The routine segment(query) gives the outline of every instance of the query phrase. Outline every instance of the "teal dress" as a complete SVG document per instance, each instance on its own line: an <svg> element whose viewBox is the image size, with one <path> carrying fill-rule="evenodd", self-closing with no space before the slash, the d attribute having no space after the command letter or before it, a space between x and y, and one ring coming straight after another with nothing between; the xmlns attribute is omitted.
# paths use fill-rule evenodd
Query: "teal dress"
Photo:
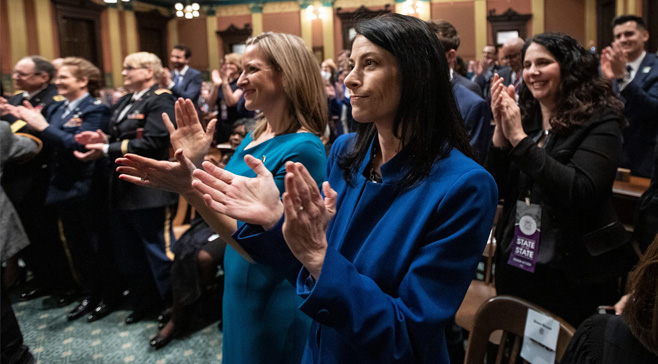
<svg viewBox="0 0 658 364"><path fill-rule="evenodd" d="M294 286L280 273L271 268L261 264L250 264L231 247L227 246L224 260L225 282L223 305L223 364L288 363L300 364L311 321L310 318L297 309L303 301L297 294ZM244 149L253 139L251 132L244 139L227 165L225 169L237 175L255 177L255 173L244 162L245 155L249 154L262 160L265 166L273 175L280 192L284 193L285 161L301 162L309 171L319 186L325 178L326 159L323 145L318 137L310 133L296 133L277 136L249 149ZM244 223L238 222L238 228Z"/></svg>

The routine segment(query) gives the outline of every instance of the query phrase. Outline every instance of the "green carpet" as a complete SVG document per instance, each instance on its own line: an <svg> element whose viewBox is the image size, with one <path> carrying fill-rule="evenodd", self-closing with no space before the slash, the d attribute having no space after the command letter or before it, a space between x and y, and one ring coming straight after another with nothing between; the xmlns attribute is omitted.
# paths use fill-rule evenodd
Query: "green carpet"
<svg viewBox="0 0 658 364"><path fill-rule="evenodd" d="M75 307L77 302L63 308L44 309L43 299L38 298L27 302L14 302L13 307L21 328L25 342L39 364L87 363L102 364L128 363L151 364L214 364L221 363L222 334L215 323L209 325L196 332L172 341L165 347L157 351L149 346L149 341L157 332L157 321L147 319L132 325L125 325L124 319L130 312L126 310L119 310L96 322L88 323L84 317L72 322L67 321L66 314Z"/></svg>

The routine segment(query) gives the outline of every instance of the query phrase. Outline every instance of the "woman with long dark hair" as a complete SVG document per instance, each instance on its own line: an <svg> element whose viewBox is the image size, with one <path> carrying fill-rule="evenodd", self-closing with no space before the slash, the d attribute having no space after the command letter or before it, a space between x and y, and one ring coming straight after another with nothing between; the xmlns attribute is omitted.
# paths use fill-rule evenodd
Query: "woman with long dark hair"
<svg viewBox="0 0 658 364"><path fill-rule="evenodd" d="M467 135L452 95L446 58L435 34L423 20L395 13L358 23L350 59L351 71L344 82L350 91L354 119L359 122L358 133L341 136L334 143L328 160L327 180L323 185L324 199L303 163L287 163L283 201L279 200L272 188L272 176L261 167L261 161L251 156L244 158L257 174L256 178L243 178L206 164L206 172L195 170L195 188L204 193L208 206L248 223L233 235L253 259L273 267L294 283L303 301L299 309L314 320L306 344L303 363L448 363L444 326L460 305L486 241L497 202L496 188L490 175L472 159Z"/></svg>
<svg viewBox="0 0 658 364"><path fill-rule="evenodd" d="M557 33L543 33L530 38L523 47L523 86L519 95L519 107L515 102L512 88L505 87L497 74L492 82L492 109L496 125L487 166L493 173L505 202L496 230L497 247L496 260L496 287L498 293L518 296L544 307L576 326L593 313L598 305L616 302L619 297L617 282L619 271L612 265L601 264L591 251L598 249L597 255L607 251L605 236L613 238L623 232L611 203L612 189L621 150L622 104L614 95L610 86L599 75L595 58L568 35Z"/></svg>

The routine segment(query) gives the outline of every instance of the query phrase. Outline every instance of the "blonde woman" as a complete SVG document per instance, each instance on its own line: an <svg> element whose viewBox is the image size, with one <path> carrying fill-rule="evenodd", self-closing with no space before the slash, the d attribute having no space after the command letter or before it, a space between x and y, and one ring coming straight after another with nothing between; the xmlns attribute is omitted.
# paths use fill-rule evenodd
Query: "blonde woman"
<svg viewBox="0 0 658 364"><path fill-rule="evenodd" d="M212 79L214 86L208 99L208 103L211 108L217 104L217 117L218 121L216 126L215 141L218 144L223 143L228 141L233 123L240 118L247 117L253 117L253 113L249 112L244 109L244 105L238 105L244 102L243 91L238 85L238 79L243 70L242 67L242 56L236 53L231 53L224 56L224 60L220 70L221 71L213 70L212 75Z"/></svg>
<svg viewBox="0 0 658 364"><path fill-rule="evenodd" d="M192 187L193 160L199 166L213 135L213 121L205 134L193 110L192 102L179 100L176 107L178 130L169 125L171 137L176 153L177 162L156 161L129 154L116 162L122 165L117 171L125 174L121 178L136 184L178 192L197 209L208 223L228 244L224 259L225 281L223 305L223 363L300 363L311 320L297 309L303 300L296 294L295 287L280 273L262 264L250 264L243 250L234 246L231 234L244 224L208 207L202 194ZM284 190L285 163L289 161L300 162L307 166L317 186L325 178L325 152L319 136L325 129L327 121L327 108L323 83L316 60L301 38L287 34L267 32L249 39L242 60L244 70L236 84L244 91L245 106L249 110L260 110L259 122L254 131L246 136L226 166L226 170L238 175L254 177L254 163L247 164L244 157L251 156L256 157L257 170L274 176L277 199ZM214 168L211 164L204 163L204 168Z"/></svg>

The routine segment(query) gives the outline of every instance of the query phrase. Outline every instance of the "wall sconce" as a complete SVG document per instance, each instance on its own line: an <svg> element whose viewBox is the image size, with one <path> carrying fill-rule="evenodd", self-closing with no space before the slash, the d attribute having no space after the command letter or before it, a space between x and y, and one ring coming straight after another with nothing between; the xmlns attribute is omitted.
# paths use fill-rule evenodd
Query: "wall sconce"
<svg viewBox="0 0 658 364"><path fill-rule="evenodd" d="M200 5L198 3L194 3L185 5L179 2L174 5L174 9L175 7L177 17L191 19L199 16Z"/></svg>
<svg viewBox="0 0 658 364"><path fill-rule="evenodd" d="M324 19L325 17L324 11L322 7L320 7L316 9L313 5L309 5L306 9L306 19L311 20Z"/></svg>
<svg viewBox="0 0 658 364"><path fill-rule="evenodd" d="M403 13L406 15L420 14L421 10L420 5L416 0L408 0L403 3Z"/></svg>

